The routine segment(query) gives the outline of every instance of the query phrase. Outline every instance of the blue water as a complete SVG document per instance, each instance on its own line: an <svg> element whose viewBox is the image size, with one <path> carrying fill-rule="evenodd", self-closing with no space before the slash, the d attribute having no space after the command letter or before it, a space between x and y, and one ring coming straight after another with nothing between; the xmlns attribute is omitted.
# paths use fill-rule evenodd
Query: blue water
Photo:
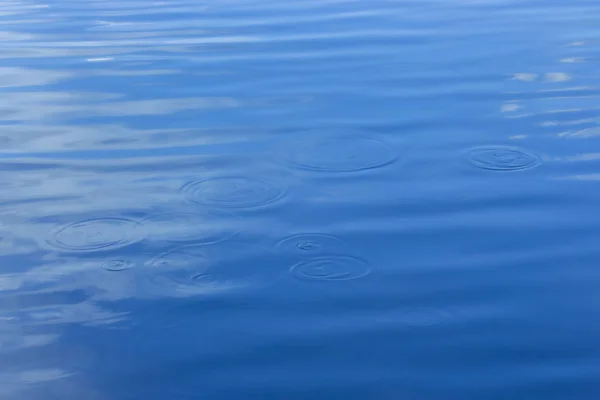
<svg viewBox="0 0 600 400"><path fill-rule="evenodd" d="M0 291L0 398L11 400L188 400L192 399L329 400L588 400L600 398L600 4L595 0L164 0L49 0L0 2Z"/></svg>

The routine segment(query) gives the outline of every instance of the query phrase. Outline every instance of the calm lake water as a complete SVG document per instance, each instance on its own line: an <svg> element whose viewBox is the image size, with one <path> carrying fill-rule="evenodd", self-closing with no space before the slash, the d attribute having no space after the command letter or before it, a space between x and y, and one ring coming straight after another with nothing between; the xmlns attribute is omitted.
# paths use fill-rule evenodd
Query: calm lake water
<svg viewBox="0 0 600 400"><path fill-rule="evenodd" d="M0 3L0 276L0 398L10 400L249 400L472 400L588 400L600 398L600 4L598 0L166 0L51 0L47 2L8 0Z"/></svg>

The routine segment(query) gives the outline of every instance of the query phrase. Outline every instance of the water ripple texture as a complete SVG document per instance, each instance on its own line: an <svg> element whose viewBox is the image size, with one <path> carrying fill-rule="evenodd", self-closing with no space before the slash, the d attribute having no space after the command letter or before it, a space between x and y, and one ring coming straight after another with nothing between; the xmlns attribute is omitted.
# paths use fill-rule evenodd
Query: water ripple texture
<svg viewBox="0 0 600 400"><path fill-rule="evenodd" d="M191 245L181 246L155 257L147 262L146 278L150 281L149 290L154 293L170 296L189 296L205 294L212 294L225 291L263 288L277 280L284 272L285 264L281 256L264 247L237 241L228 241L209 245Z"/></svg>
<svg viewBox="0 0 600 400"><path fill-rule="evenodd" d="M272 181L264 179L251 177L224 177L192 180L181 187L182 194L190 201L194 203L215 207L234 208L251 208L266 205L275 202L285 195L285 188Z"/></svg>
<svg viewBox="0 0 600 400"><path fill-rule="evenodd" d="M113 260L107 261L102 264L102 268L103 268L108 271L115 272L122 271L130 269L134 267L134 263L133 262L129 260L125 260L117 259L118 260Z"/></svg>
<svg viewBox="0 0 600 400"><path fill-rule="evenodd" d="M306 400L600 400L600 246L600 0L0 0L0 293L0 400Z"/></svg>
<svg viewBox="0 0 600 400"><path fill-rule="evenodd" d="M93 251L110 250L130 245L142 239L140 224L136 221L126 218L96 218L73 223L63 226L52 232L50 238L46 241L49 245L62 250L88 252Z"/></svg>
<svg viewBox="0 0 600 400"><path fill-rule="evenodd" d="M277 242L276 247L279 251L295 256L310 257L323 254L333 254L340 253L348 249L348 244L340 238L332 235L316 233L302 233L289 236Z"/></svg>
<svg viewBox="0 0 600 400"><path fill-rule="evenodd" d="M149 270L147 280L151 283L149 289L153 292L160 294L171 296L185 296L210 293L212 288L210 287L203 287L196 285L197 280L195 278L198 274L203 273L209 269L210 262L206 257L201 254L191 254L182 249L176 249L158 256L147 262L146 266Z"/></svg>
<svg viewBox="0 0 600 400"><path fill-rule="evenodd" d="M396 161L398 157L397 151L388 144L380 140L371 137L351 134L347 135L334 134L330 137L310 138L288 144L285 157L290 164L302 169L325 172L350 172L371 169L385 166Z"/></svg>
<svg viewBox="0 0 600 400"><path fill-rule="evenodd" d="M371 267L368 261L358 257L342 255L328 255L303 261L291 267L290 271L293 276L299 279L304 280L331 281L344 281L357 279L368 275L371 271Z"/></svg>
<svg viewBox="0 0 600 400"><path fill-rule="evenodd" d="M468 155L470 163L476 167L483 169L499 171L512 171L523 170L536 167L542 162L539 156L526 150L515 147L499 146L494 147L480 147L469 150Z"/></svg>
<svg viewBox="0 0 600 400"><path fill-rule="evenodd" d="M229 239L237 233L232 226L231 222L231 214L224 212L210 210L199 213L176 212L160 214L151 216L142 221L147 232L146 239L153 241L176 242L213 243Z"/></svg>

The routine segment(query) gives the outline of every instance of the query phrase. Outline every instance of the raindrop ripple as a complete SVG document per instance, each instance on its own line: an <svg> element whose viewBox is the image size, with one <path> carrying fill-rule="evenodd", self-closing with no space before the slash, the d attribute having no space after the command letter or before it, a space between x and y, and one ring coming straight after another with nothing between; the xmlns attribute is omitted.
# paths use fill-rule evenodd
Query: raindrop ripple
<svg viewBox="0 0 600 400"><path fill-rule="evenodd" d="M191 202L209 206L231 208L247 208L256 207L272 203L284 196L285 189L268 180L250 177L229 177L218 177L214 178L193 180L183 185L180 190L183 195Z"/></svg>
<svg viewBox="0 0 600 400"><path fill-rule="evenodd" d="M540 157L535 154L516 147L498 146L493 146L476 148L469 150L468 156L470 163L479 168L498 171L513 171L529 169L538 166L541 162Z"/></svg>
<svg viewBox="0 0 600 400"><path fill-rule="evenodd" d="M63 250L88 252L92 251L109 250L124 247L132 244L140 240L142 236L139 223L131 219L125 218L96 218L77 222L62 226L53 232L47 242L51 246Z"/></svg>
<svg viewBox="0 0 600 400"><path fill-rule="evenodd" d="M348 248L348 244L338 237L331 235L315 233L301 233L285 237L276 244L277 249L288 254L303 256L311 256L329 253L330 254L343 251Z"/></svg>
<svg viewBox="0 0 600 400"><path fill-rule="evenodd" d="M284 272L282 268L283 260L267 248L240 242L227 241L208 245L189 245L177 247L150 260L146 265L150 267L147 273L153 287L153 291L158 290L161 295L184 296L206 294L229 290L263 287L277 279Z"/></svg>
<svg viewBox="0 0 600 400"><path fill-rule="evenodd" d="M286 153L286 160L297 168L323 172L350 172L378 168L394 163L398 158L397 152L388 144L377 139L356 135L336 135L326 138L321 138L310 141L296 143Z"/></svg>
<svg viewBox="0 0 600 400"><path fill-rule="evenodd" d="M329 255L306 260L292 266L290 270L291 274L297 278L306 280L339 281L351 280L361 278L367 275L371 272L371 265L365 260L354 256L336 255Z"/></svg>
<svg viewBox="0 0 600 400"><path fill-rule="evenodd" d="M128 260L111 260L102 264L102 266L105 270L113 272L123 271L129 269L131 269L134 265L134 263Z"/></svg>

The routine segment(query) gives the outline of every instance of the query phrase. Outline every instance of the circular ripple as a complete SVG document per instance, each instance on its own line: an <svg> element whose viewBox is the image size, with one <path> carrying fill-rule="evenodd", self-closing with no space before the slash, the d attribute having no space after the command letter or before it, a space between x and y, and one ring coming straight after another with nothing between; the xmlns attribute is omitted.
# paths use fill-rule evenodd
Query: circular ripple
<svg viewBox="0 0 600 400"><path fill-rule="evenodd" d="M178 242L193 241L199 243L212 243L226 240L234 236L237 232L230 227L229 221L230 214L219 212L205 212L203 213L169 213L152 216L141 222L148 228L144 229L148 232L147 238L151 240L173 242Z"/></svg>
<svg viewBox="0 0 600 400"><path fill-rule="evenodd" d="M196 285L194 278L199 272L207 270L210 264L207 258L199 254L191 254L187 253L182 249L176 249L163 254L149 261L147 265L151 268L148 275L149 281L152 285L151 290L160 294L172 296L186 296L203 293L202 288Z"/></svg>
<svg viewBox="0 0 600 400"><path fill-rule="evenodd" d="M482 147L469 150L469 161L475 166L480 168L489 170L506 171L522 170L532 168L537 166L541 163L539 156L519 148L513 147L505 147L500 146L496 147Z"/></svg>
<svg viewBox="0 0 600 400"><path fill-rule="evenodd" d="M118 248L126 246L136 242L140 239L140 232L139 225L136 221L125 218L97 218L74 223L61 227L52 233L51 238L47 240L47 243L54 247L65 250L76 251L89 251L106 250Z"/></svg>
<svg viewBox="0 0 600 400"><path fill-rule="evenodd" d="M327 138L322 138L309 142L296 143L293 149L287 152L287 160L296 167L310 170L328 172L346 172L370 169L384 166L395 162L398 156L396 151L388 144L373 138L353 135L338 135Z"/></svg>
<svg viewBox="0 0 600 400"><path fill-rule="evenodd" d="M365 276L370 273L371 267L367 261L353 256L328 256L324 257L320 257L298 263L291 268L291 273L296 277L302 279L336 281L357 279Z"/></svg>
<svg viewBox="0 0 600 400"><path fill-rule="evenodd" d="M191 181L182 186L181 191L186 198L192 202L217 207L240 208L256 207L274 202L283 196L284 190L272 182L263 179L244 177L217 177L219 178L201 179Z"/></svg>
<svg viewBox="0 0 600 400"><path fill-rule="evenodd" d="M303 233L305 234L296 234L285 238L277 243L275 247L284 252L290 254L302 256L311 256L328 253L333 253L347 249L348 246L346 242L334 236L323 234Z"/></svg>
<svg viewBox="0 0 600 400"><path fill-rule="evenodd" d="M262 247L237 242L221 242L213 245L199 245L181 246L159 256L148 262L148 276L152 284L152 290L164 295L177 296L185 296L214 293L227 290L262 287L267 284L272 282L281 275L283 262L277 255Z"/></svg>
<svg viewBox="0 0 600 400"><path fill-rule="evenodd" d="M103 268L108 271L114 272L123 271L132 268L134 265L134 263L128 260L111 260L102 264L102 268Z"/></svg>

